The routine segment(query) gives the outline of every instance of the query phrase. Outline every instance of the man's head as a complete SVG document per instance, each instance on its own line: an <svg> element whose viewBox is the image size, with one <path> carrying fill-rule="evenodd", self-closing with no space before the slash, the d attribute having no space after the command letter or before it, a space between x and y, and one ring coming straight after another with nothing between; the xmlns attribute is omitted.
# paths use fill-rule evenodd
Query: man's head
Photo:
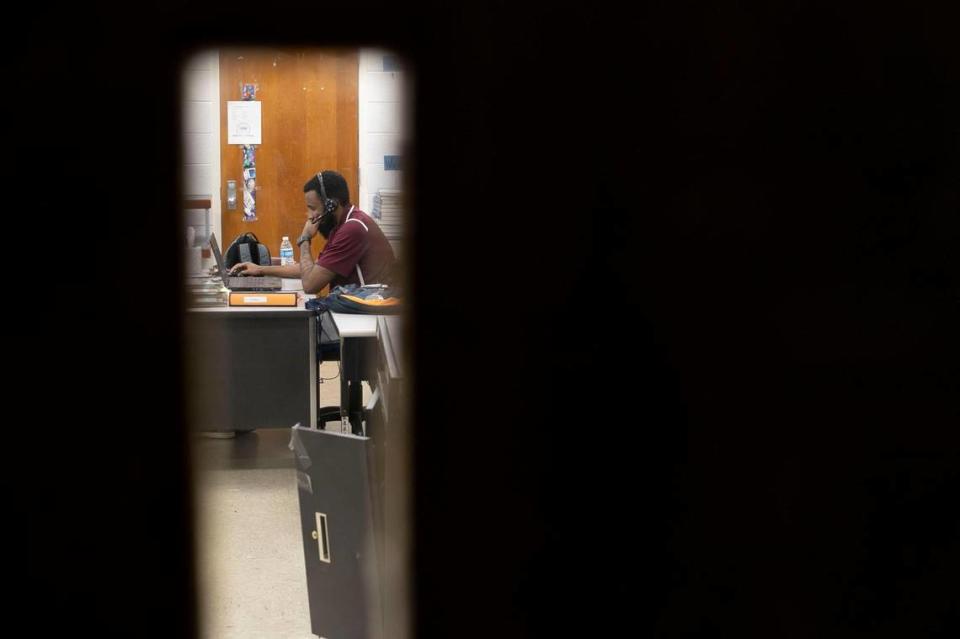
<svg viewBox="0 0 960 639"><path fill-rule="evenodd" d="M324 171L314 176L304 185L305 201L307 208L307 217L315 221L319 219L318 232L325 237L329 237L329 234L336 225L342 209L350 205L348 184L341 174L333 171ZM324 193L327 200L336 205L331 214L327 214L327 209L324 202Z"/></svg>

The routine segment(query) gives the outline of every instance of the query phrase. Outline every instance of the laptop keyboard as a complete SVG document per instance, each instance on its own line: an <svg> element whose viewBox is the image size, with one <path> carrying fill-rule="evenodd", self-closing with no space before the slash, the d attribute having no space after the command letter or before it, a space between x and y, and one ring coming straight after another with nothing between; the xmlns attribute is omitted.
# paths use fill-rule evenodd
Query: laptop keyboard
<svg viewBox="0 0 960 639"><path fill-rule="evenodd" d="M265 288L278 289L282 288L282 283L280 279L275 277L248 276L246 277L230 277L227 288L244 288L248 289L255 288Z"/></svg>

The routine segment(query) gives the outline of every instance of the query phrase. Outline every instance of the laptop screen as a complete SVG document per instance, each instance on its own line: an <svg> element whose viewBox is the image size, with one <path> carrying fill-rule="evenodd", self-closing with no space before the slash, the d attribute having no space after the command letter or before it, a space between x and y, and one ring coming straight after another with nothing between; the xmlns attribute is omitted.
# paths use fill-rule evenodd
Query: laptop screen
<svg viewBox="0 0 960 639"><path fill-rule="evenodd" d="M211 233L209 239L209 244L214 257L221 275L221 279L225 285L228 281L229 277L225 267L222 255L214 233Z"/></svg>

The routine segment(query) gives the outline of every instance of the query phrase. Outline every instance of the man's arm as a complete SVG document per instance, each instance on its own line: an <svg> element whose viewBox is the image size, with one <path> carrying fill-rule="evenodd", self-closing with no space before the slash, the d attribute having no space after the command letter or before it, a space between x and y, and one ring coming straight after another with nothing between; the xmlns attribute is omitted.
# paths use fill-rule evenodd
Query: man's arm
<svg viewBox="0 0 960 639"><path fill-rule="evenodd" d="M335 273L315 263L311 254L309 240L306 239L298 244L301 252L299 265L297 266L301 279L304 292L314 294L318 293L334 279Z"/></svg>
<svg viewBox="0 0 960 639"><path fill-rule="evenodd" d="M230 275L238 275L241 273L252 276L258 276L262 275L289 278L301 278L300 266L296 264L277 266L266 266L258 265L248 262L244 262L234 266L230 271Z"/></svg>

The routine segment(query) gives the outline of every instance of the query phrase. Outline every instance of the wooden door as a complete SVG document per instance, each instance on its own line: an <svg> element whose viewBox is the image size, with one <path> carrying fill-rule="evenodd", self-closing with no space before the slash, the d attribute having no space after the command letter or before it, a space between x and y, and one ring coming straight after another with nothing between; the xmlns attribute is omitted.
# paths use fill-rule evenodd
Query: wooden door
<svg viewBox="0 0 960 639"><path fill-rule="evenodd" d="M270 248L272 256L278 257L281 238L285 234L295 243L305 222L304 183L319 170L335 170L344 176L348 184L352 202L358 201L358 52L353 50L283 49L237 49L221 49L220 58L221 162L222 244L224 248L239 234L250 230ZM262 144L256 147L256 221L245 221L243 208L242 151L240 146L227 144L227 101L241 100L243 84L256 84L255 99L262 103ZM237 207L232 210L227 209L227 180L237 180ZM312 244L314 258L325 243L321 235Z"/></svg>

